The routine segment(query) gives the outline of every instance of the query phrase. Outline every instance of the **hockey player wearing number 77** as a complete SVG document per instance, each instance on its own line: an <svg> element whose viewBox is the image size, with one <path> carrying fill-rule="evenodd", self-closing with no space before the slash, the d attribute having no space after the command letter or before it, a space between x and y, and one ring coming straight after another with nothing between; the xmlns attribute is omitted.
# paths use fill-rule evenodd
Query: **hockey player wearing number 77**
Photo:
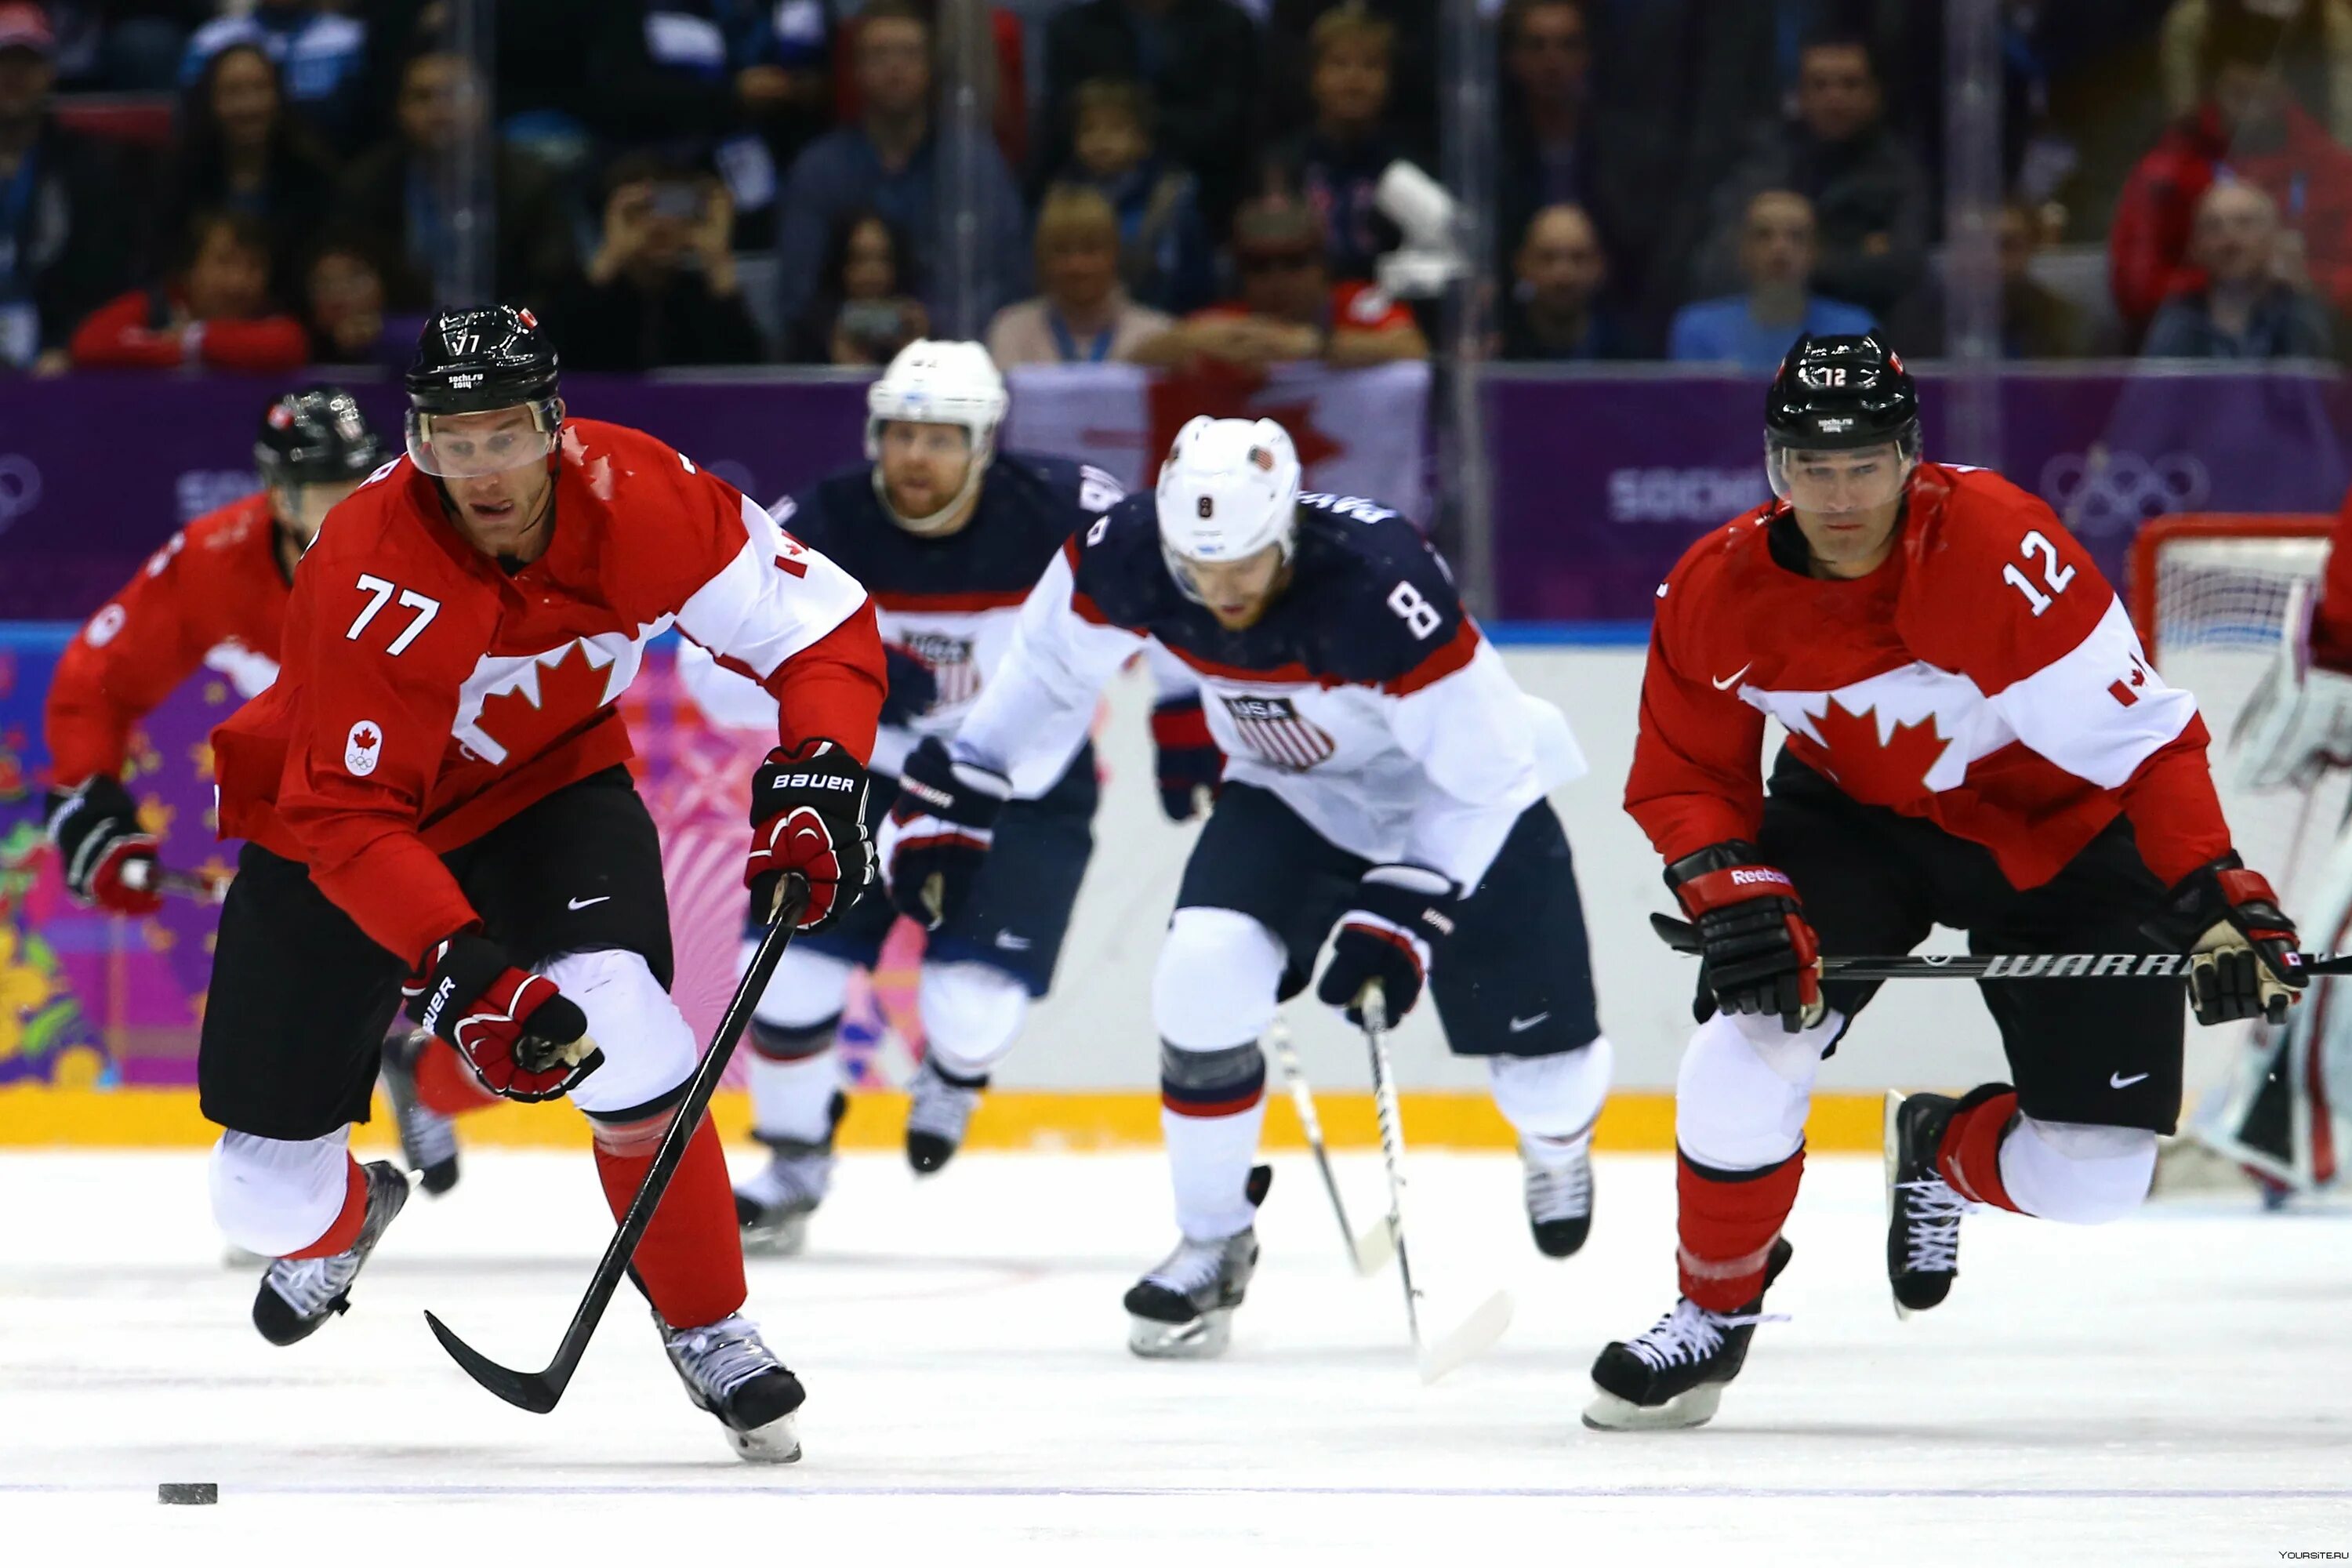
<svg viewBox="0 0 2352 1568"><path fill-rule="evenodd" d="M1666 861L1666 882L1705 943L1697 1017L1677 1079L1679 1300L1652 1330L1601 1352L1587 1425L1615 1429L1700 1425L1742 1364L1769 1286L1791 1257L1780 1231L1796 1199L1811 1083L1876 984L1822 981L1820 956L1908 952L1938 922L1966 931L1977 953L2192 953L2189 1001L2200 1024L2283 1015L2305 978L2294 965L2295 932L2263 877L2240 863L2210 774L2206 729L2189 693L2165 686L2098 569L2042 502L1988 471L1921 461L1917 394L1898 356L1870 336L1800 338L1768 394L1765 451L1776 499L1696 543L1660 589L1626 804ZM1980 981L2015 1078L1960 1096L1888 1096L1888 1268L1898 1312L1939 1305L1956 1278L1959 1220L1971 1203L2073 1223L2112 1221L2138 1205L2180 1105L2183 994L2177 979L2084 978ZM1767 790L1759 762L1768 718L1789 731Z"/></svg>
<svg viewBox="0 0 2352 1568"><path fill-rule="evenodd" d="M982 872L1006 797L1032 794L1061 771L1086 737L1100 688L1152 637L1198 677L1210 732L1227 759L1221 793L1184 873L1152 988L1180 1243L1127 1294L1130 1348L1142 1356L1203 1357L1223 1351L1257 1258L1253 1212L1265 1189L1251 1169L1263 1116L1263 1037L1280 1001L1305 988L1324 940L1339 928L1317 995L1347 1009L1377 980L1394 1016L1410 1011L1427 984L1455 1053L1487 1057L1496 1100L1519 1134L1538 1245L1556 1257L1577 1250L1590 1220L1589 1139L1610 1078L1569 847L1545 793L1583 770L1563 717L1520 691L1462 607L1442 564L1408 520L1376 501L1299 493L1300 468L1289 437L1275 421L1198 418L1184 426L1161 469L1156 493L1122 500L1061 550L1023 606L1008 652L951 741L925 738L904 762L898 800L880 836L894 903L929 926L953 918Z"/></svg>

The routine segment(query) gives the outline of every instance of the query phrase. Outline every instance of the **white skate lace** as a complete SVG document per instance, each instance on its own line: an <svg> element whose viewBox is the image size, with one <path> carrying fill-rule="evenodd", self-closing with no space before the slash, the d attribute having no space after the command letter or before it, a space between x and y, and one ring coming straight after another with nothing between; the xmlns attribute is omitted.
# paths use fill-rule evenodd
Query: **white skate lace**
<svg viewBox="0 0 2352 1568"><path fill-rule="evenodd" d="M1724 1314L1706 1310L1685 1297L1648 1331L1627 1342L1625 1347L1653 1371L1711 1357L1722 1347L1724 1332L1732 1328L1784 1320L1783 1316L1760 1313Z"/></svg>
<svg viewBox="0 0 2352 1568"><path fill-rule="evenodd" d="M709 1399L718 1403L755 1376L782 1365L760 1338L756 1327L740 1314L734 1314L702 1328L671 1331L667 1344L677 1365Z"/></svg>
<svg viewBox="0 0 2352 1568"><path fill-rule="evenodd" d="M1199 1242L1187 1237L1180 1243L1169 1257L1144 1277L1146 1283L1158 1284L1189 1299L1221 1278L1231 1238Z"/></svg>
<svg viewBox="0 0 2352 1568"><path fill-rule="evenodd" d="M360 1259L357 1248L321 1258L283 1258L272 1261L268 1273L269 1286L300 1317L316 1316L347 1289L358 1270Z"/></svg>
<svg viewBox="0 0 2352 1568"><path fill-rule="evenodd" d="M1972 1206L1940 1177L1924 1177L1898 1184L1897 1190L1905 1194L1905 1212L1906 1218L1906 1268L1910 1272L1949 1272L1956 1271L1959 1221Z"/></svg>
<svg viewBox="0 0 2352 1568"><path fill-rule="evenodd" d="M1531 1217L1538 1222L1586 1216L1591 1211L1591 1169L1588 1152L1580 1148L1562 1163L1542 1163L1545 1154L1557 1161L1559 1157L1549 1151L1531 1152L1524 1143L1522 1149L1527 1207Z"/></svg>
<svg viewBox="0 0 2352 1568"><path fill-rule="evenodd" d="M936 1068L927 1058L911 1081L908 1124L909 1131L931 1133L952 1144L960 1144L971 1114L980 1098L980 1089L952 1085L940 1077Z"/></svg>

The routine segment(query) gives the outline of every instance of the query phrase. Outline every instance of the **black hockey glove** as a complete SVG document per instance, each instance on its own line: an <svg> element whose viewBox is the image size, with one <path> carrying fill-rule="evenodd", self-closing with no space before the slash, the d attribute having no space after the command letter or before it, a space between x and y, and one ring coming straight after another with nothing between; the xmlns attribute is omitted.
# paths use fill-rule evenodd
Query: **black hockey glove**
<svg viewBox="0 0 2352 1568"><path fill-rule="evenodd" d="M925 738L909 755L901 773L901 788L885 829L886 876L895 908L930 930L936 930L967 900L992 844L993 828L1011 787L1007 777L972 763L955 761L939 738Z"/></svg>
<svg viewBox="0 0 2352 1568"><path fill-rule="evenodd" d="M1370 982L1381 982L1389 1023L1399 1021L1416 1005L1437 952L1453 931L1456 899L1453 882L1436 871L1407 863L1372 867L1360 879L1355 906L1342 917L1317 994L1321 1002L1343 1009L1350 1022L1362 1025L1361 995Z"/></svg>
<svg viewBox="0 0 2352 1568"><path fill-rule="evenodd" d="M830 741L810 740L792 751L775 747L755 774L750 807L754 837L744 876L756 908L774 911L783 875L795 872L806 881L809 898L795 929L803 934L826 929L854 904L874 878L874 848L865 818L867 772L850 752Z"/></svg>
<svg viewBox="0 0 2352 1568"><path fill-rule="evenodd" d="M52 791L47 798L45 816L47 835L57 849L66 885L75 899L113 913L134 916L154 914L162 906L156 855L158 840L140 828L136 804L117 777L100 772L72 791Z"/></svg>
<svg viewBox="0 0 2352 1568"><path fill-rule="evenodd" d="M604 1058L588 1034L585 1015L546 977L512 966L503 948L476 931L461 931L433 945L404 984L404 994L419 1026L456 1047L479 1081L493 1093L520 1101L535 1102L561 1097L602 1064Z"/></svg>
<svg viewBox="0 0 2352 1568"><path fill-rule="evenodd" d="M1668 866L1664 880L1696 926L1704 947L1702 983L1717 1010L1729 1015L1778 1016L1786 1032L1797 1033L1820 1022L1827 1008L1821 995L1818 939L1806 919L1792 882L1784 872L1763 863L1755 845L1735 839L1710 846ZM1704 997L1694 1008L1699 1022L1709 1016Z"/></svg>
<svg viewBox="0 0 2352 1568"><path fill-rule="evenodd" d="M1224 757L1210 732L1200 698L1190 696L1157 704L1152 712L1151 728L1155 747L1159 792L1165 815L1173 822L1188 821L1202 810L1201 796L1204 791L1213 800L1221 784Z"/></svg>
<svg viewBox="0 0 2352 1568"><path fill-rule="evenodd" d="M901 645L887 643L884 644L887 685L878 721L885 726L901 727L908 725L930 710L939 699L938 680L932 667L912 650Z"/></svg>
<svg viewBox="0 0 2352 1568"><path fill-rule="evenodd" d="M2288 1008L2309 980L2300 966L2295 926L2280 910L2276 897L2263 875L2246 869L2233 849L2185 878L2166 893L2166 916L2146 928L2158 940L2185 948L2192 956L2189 997L2198 1022L2207 1026L2262 1016L2274 1026L2284 1023Z"/></svg>

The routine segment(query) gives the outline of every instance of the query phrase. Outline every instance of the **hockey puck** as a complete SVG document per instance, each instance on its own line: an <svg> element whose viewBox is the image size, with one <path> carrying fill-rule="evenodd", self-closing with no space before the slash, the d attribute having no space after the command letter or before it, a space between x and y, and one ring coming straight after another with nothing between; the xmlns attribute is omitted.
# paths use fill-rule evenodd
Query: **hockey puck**
<svg viewBox="0 0 2352 1568"><path fill-rule="evenodd" d="M164 1504L215 1504L218 1500L218 1485L212 1482L194 1483L160 1483L158 1487L158 1501Z"/></svg>

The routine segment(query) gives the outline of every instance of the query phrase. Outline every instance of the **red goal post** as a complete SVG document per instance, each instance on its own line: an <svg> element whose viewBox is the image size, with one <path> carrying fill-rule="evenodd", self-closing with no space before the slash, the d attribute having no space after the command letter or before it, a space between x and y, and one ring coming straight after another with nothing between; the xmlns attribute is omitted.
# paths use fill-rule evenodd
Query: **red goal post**
<svg viewBox="0 0 2352 1568"><path fill-rule="evenodd" d="M2210 577L2221 581L2240 575L2231 570L2232 557L2244 557L2243 576L2252 579L2263 575L2258 558L2267 557L2301 574L2302 558L2324 562L2325 542L2338 525L2335 515L2311 513L2187 513L2159 517L2146 523L2131 543L2124 589L2127 609L2151 658L2160 661L2168 626L2168 586L2178 595L2184 577L2195 577L2194 572L2178 571L2168 580L2166 561L2210 564ZM2230 541L2244 541L2255 548L2239 552L2225 548ZM2302 542L2317 542L2315 550Z"/></svg>

